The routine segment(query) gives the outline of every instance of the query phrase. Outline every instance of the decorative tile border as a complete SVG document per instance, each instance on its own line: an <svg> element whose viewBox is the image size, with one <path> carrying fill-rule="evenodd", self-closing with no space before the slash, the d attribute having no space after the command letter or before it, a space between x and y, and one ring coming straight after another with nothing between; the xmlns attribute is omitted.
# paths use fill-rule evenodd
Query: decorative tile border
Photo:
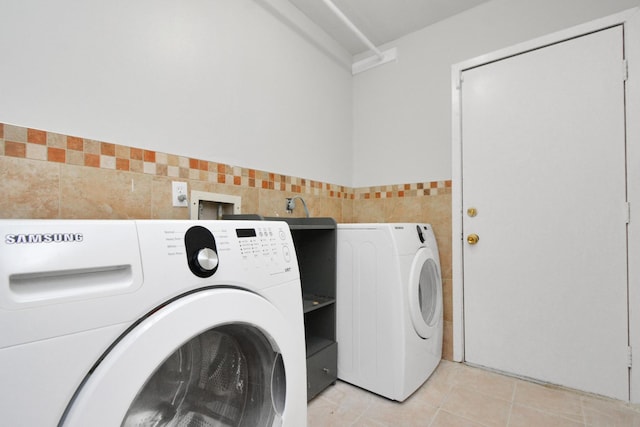
<svg viewBox="0 0 640 427"><path fill-rule="evenodd" d="M382 199L391 198L414 197L426 196L451 193L451 180L444 181L436 181L424 183L420 183L380 186L366 187L353 189L355 195L354 199Z"/></svg>
<svg viewBox="0 0 640 427"><path fill-rule="evenodd" d="M140 173L179 179L185 179L225 184L246 187L267 189L345 199L379 199L403 197L416 197L451 193L451 181L438 181L423 183L354 188L263 171L137 148L23 127L0 123L0 156L6 156L74 165Z"/></svg>

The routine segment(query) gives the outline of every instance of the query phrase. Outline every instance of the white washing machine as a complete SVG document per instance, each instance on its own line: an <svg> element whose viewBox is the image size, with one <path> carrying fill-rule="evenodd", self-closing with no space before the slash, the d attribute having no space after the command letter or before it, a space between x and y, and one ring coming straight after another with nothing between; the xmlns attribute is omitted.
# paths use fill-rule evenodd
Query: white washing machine
<svg viewBox="0 0 640 427"><path fill-rule="evenodd" d="M338 224L337 271L337 299L338 378L393 400L403 401L420 387L438 366L442 353L443 324L442 315L442 286L439 256L435 238L430 224L390 223Z"/></svg>
<svg viewBox="0 0 640 427"><path fill-rule="evenodd" d="M116 426L280 426L298 427L306 425L306 363L300 281L293 242L287 223L260 221L195 221L1 220L0 227L0 412L3 426L111 427Z"/></svg>

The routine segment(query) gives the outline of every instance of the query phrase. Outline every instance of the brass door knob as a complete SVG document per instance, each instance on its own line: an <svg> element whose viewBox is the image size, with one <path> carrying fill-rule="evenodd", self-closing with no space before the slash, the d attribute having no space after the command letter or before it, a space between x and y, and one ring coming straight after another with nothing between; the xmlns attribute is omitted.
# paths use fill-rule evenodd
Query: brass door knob
<svg viewBox="0 0 640 427"><path fill-rule="evenodd" d="M477 244L479 240L479 236L476 234L471 234L467 236L467 240L468 244L473 245Z"/></svg>

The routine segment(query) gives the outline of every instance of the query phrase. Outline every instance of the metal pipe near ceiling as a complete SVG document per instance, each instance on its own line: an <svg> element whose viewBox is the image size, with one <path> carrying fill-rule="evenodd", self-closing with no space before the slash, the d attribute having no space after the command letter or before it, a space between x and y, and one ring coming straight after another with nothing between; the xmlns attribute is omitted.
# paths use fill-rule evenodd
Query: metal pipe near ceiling
<svg viewBox="0 0 640 427"><path fill-rule="evenodd" d="M356 74L371 68L393 61L397 61L397 52L396 47L383 52L370 41L331 0L323 0L326 6L352 31L369 49L375 53L376 57L370 57L354 63L352 65L352 74Z"/></svg>
<svg viewBox="0 0 640 427"><path fill-rule="evenodd" d="M381 59L382 59L384 55L349 19L331 0L323 0L326 5L358 38L371 50Z"/></svg>

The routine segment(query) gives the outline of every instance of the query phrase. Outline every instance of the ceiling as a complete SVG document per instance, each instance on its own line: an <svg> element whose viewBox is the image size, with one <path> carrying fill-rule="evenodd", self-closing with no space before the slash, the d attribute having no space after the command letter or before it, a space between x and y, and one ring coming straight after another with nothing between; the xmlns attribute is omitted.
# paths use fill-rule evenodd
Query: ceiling
<svg viewBox="0 0 640 427"><path fill-rule="evenodd" d="M376 46L389 42L483 3L490 0L332 0L336 7ZM349 52L353 55L369 50L327 6L322 0L288 0L332 37Z"/></svg>

